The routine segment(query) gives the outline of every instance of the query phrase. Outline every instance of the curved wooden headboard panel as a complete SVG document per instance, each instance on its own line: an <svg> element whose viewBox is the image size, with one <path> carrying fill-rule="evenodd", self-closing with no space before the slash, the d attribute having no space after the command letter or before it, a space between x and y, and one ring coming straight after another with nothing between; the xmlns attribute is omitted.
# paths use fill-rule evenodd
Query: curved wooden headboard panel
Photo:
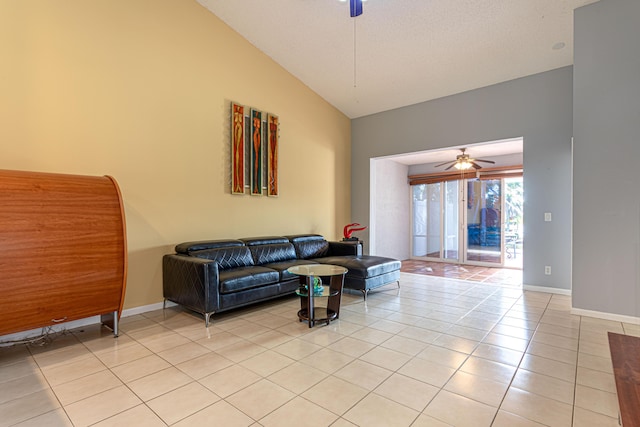
<svg viewBox="0 0 640 427"><path fill-rule="evenodd" d="M107 176L101 177L0 170L0 335L11 333L102 314L121 312L126 288L127 254L125 221L121 193L114 178Z"/></svg>

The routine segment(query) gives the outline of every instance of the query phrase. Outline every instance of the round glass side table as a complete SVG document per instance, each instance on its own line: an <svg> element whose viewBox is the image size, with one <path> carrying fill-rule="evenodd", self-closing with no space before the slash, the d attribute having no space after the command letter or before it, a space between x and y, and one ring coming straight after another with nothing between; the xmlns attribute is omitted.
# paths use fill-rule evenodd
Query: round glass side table
<svg viewBox="0 0 640 427"><path fill-rule="evenodd" d="M344 281L344 277L348 271L345 267L327 264L309 264L291 267L287 269L290 273L300 276L301 281L301 285L295 293L300 296L301 308L297 314L300 321L307 321L310 328L314 326L316 322L326 322L327 325L333 320L339 317L340 304ZM315 306L315 298L326 298L326 306ZM318 279L322 282L321 286L314 286Z"/></svg>

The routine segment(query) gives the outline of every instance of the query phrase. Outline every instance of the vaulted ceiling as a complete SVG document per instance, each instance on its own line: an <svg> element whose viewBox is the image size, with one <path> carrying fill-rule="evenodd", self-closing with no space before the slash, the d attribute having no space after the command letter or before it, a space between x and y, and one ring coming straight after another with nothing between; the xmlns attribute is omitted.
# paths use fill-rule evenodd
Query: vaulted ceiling
<svg viewBox="0 0 640 427"><path fill-rule="evenodd" d="M196 0L351 119L429 100L573 64L573 10L597 0L366 0L360 17L350 18L349 3L337 0Z"/></svg>

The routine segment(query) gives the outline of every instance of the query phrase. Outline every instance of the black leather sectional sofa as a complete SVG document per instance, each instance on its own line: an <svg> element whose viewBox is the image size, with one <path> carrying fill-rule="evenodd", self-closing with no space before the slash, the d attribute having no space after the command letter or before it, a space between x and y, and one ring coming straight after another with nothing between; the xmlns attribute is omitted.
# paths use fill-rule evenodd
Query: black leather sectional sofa
<svg viewBox="0 0 640 427"><path fill-rule="evenodd" d="M331 242L316 234L277 236L191 242L181 243L175 247L176 254L168 254L163 257L163 290L164 298L204 315L207 327L212 314L292 293L300 286L300 278L286 271L290 266L318 263L339 265L348 269L343 287L362 291L365 299L369 290L390 283L399 282L401 262L394 259L376 256L362 255L362 246L356 242Z"/></svg>

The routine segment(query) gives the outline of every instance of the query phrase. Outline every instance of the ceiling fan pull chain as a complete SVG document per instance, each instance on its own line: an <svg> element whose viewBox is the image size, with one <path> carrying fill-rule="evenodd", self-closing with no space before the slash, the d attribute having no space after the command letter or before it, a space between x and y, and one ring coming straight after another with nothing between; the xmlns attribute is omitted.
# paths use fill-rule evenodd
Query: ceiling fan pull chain
<svg viewBox="0 0 640 427"><path fill-rule="evenodd" d="M353 56L353 87L356 88L357 84L357 61L356 40L356 22L354 19L354 29L353 33L354 35Z"/></svg>

